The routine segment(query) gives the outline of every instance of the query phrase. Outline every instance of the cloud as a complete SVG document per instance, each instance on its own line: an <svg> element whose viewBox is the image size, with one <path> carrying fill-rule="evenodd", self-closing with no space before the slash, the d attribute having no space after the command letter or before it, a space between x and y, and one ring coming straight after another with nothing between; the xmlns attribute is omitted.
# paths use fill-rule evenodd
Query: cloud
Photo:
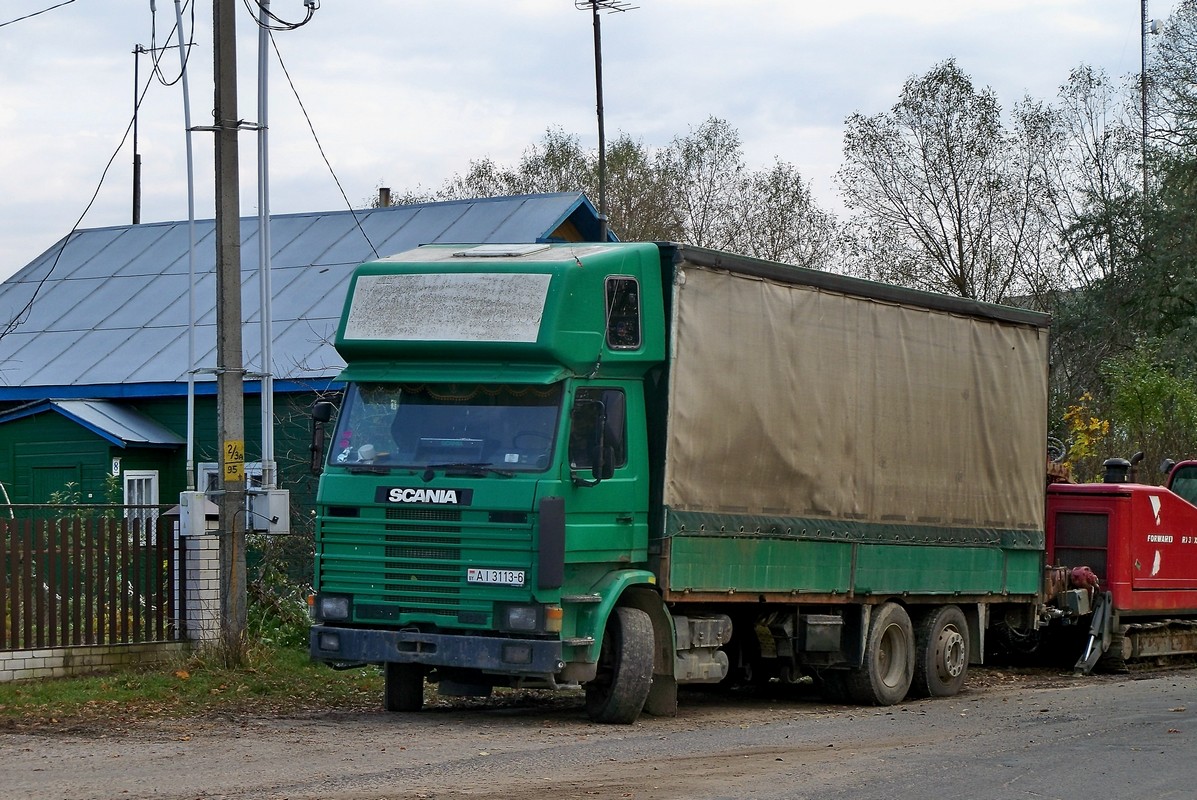
<svg viewBox="0 0 1197 800"><path fill-rule="evenodd" d="M621 132L658 147L715 114L739 129L750 164L763 167L778 158L795 164L826 206L838 207L830 177L838 166L843 120L853 112L878 113L892 107L905 80L952 56L977 84L991 86L1007 109L1026 93L1047 100L1082 61L1117 75L1139 70L1139 9L1118 0L923 0L917 3L853 0L832 4L769 0L641 0L636 10L602 16L605 109L609 136ZM352 204L363 204L381 180L396 190L436 187L478 157L510 164L550 126L578 134L586 147L595 145L594 52L590 17L565 0L488 3L472 0L326 0L306 27L274 36L331 165ZM0 277L10 274L63 237L82 212L132 116L134 45L162 44L174 23L174 3L158 0L155 21L145 3L76 3L0 30L0 227ZM276 213L342 208L344 203L273 54L270 69L271 199ZM184 219L187 211L181 91L152 82L139 117L138 142L143 161L142 220ZM212 56L210 5L194 0L196 33L189 71L193 125L210 125ZM84 227L124 224L131 220L131 141L119 153ZM257 29L238 3L239 117L254 121ZM197 215L213 215L211 134L196 133L194 140ZM249 132L241 137L242 213L255 213L255 140ZM7 0L0 23L44 7L42 0ZM300 0L273 0L272 11L286 18L302 18ZM163 73L177 77L179 57L174 49L160 52ZM141 81L150 78L151 58L136 56ZM1154 3L1153 14L1164 18L1176 3Z"/></svg>

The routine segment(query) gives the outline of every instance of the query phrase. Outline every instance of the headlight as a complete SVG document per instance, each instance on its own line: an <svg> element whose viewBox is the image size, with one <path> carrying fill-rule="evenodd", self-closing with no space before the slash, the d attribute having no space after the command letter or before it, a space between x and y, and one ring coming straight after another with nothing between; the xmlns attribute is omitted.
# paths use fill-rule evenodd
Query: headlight
<svg viewBox="0 0 1197 800"><path fill-rule="evenodd" d="M536 632L539 626L540 607L535 605L511 605L502 608L500 618L502 629L525 632Z"/></svg>
<svg viewBox="0 0 1197 800"><path fill-rule="evenodd" d="M317 611L317 618L325 621L334 620L350 620L351 600L348 596L326 595L319 595L317 599L316 607Z"/></svg>

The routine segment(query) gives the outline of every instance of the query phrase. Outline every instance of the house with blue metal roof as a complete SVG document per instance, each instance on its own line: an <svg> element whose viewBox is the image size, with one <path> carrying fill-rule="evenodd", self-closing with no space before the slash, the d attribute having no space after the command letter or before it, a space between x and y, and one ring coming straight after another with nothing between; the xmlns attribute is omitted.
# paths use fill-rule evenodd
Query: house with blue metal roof
<svg viewBox="0 0 1197 800"><path fill-rule="evenodd" d="M83 501L121 502L133 492L140 502L172 502L186 486L186 401L192 351L195 355L195 449L201 490L207 466L216 464L216 395L215 220L139 224L74 231L0 285L0 493L9 502L40 503L69 485ZM270 222L271 268L272 365L261 364L257 218L241 219L244 365L250 375L272 374L275 397L275 437L281 484L301 499L312 491L307 470L308 411L314 399L339 389L336 379L344 365L332 344L349 280L357 264L427 244L499 244L558 241L596 241L601 230L596 210L581 193L555 193L316 213L274 215ZM254 441L260 442L260 382L251 378L245 382L247 459L254 459ZM106 497L115 476L125 476L123 498Z"/></svg>

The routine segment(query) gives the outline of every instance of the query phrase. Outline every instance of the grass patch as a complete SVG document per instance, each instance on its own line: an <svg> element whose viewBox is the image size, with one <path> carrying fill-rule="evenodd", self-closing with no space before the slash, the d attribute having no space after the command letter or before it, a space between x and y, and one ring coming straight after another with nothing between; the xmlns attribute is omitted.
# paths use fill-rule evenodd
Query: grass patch
<svg viewBox="0 0 1197 800"><path fill-rule="evenodd" d="M0 683L0 723L14 727L77 722L92 720L124 721L218 714L277 715L327 709L372 709L379 708L383 681L378 669L368 667L338 672L325 665L310 663L307 651L292 647L255 645L248 650L245 667L228 670L216 653L202 652L168 663L85 676Z"/></svg>

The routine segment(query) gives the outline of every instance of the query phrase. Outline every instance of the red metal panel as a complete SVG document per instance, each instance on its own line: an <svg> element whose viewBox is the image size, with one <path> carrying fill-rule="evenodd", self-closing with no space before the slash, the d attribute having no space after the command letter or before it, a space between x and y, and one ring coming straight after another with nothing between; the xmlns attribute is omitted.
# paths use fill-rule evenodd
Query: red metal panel
<svg viewBox="0 0 1197 800"><path fill-rule="evenodd" d="M1197 612L1197 508L1165 488L1135 484L1058 485L1049 486L1047 538L1049 561L1057 564L1057 538L1058 521L1079 514L1105 515L1109 521L1105 574L1099 573L1104 587L1112 592L1116 611L1126 615L1172 615Z"/></svg>

